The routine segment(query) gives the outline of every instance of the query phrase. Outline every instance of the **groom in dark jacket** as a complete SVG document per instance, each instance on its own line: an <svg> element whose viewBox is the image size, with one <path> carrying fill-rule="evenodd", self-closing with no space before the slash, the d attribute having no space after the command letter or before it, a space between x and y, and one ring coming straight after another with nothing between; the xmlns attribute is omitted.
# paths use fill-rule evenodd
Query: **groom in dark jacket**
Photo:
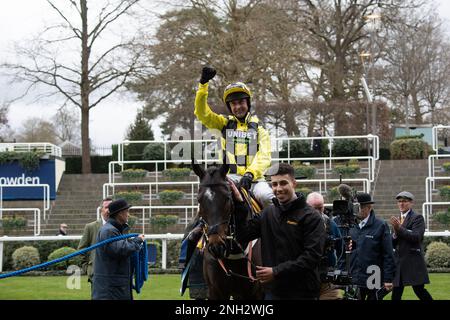
<svg viewBox="0 0 450 320"><path fill-rule="evenodd" d="M285 163L280 163L276 171L271 177L271 185L276 198L271 199L275 204L266 208L257 216L246 223L245 218L246 214L238 214L237 231L237 238L239 242L244 243L254 239L261 238L262 266L257 266L256 277L261 281L265 288L265 299L269 300L288 299L318 299L320 290L319 265L323 253L326 237L325 228L321 216L311 207L307 204L303 193L295 193L296 182L293 167Z"/></svg>
<svg viewBox="0 0 450 320"><path fill-rule="evenodd" d="M132 240L125 239L109 243L96 249L93 280L93 287L92 300L132 300L131 255L135 252L140 250L144 239L144 235L140 235ZM105 225L102 226L97 237L97 243L107 239L122 235L128 229L127 225L130 205L123 199L119 199L110 203L108 207L110 213L110 217Z"/></svg>

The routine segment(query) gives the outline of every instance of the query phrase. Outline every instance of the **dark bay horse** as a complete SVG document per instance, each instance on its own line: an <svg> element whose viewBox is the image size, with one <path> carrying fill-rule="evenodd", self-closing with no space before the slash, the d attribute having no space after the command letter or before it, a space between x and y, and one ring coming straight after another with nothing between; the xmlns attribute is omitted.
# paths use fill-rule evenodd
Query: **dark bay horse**
<svg viewBox="0 0 450 320"><path fill-rule="evenodd" d="M201 165L193 164L193 170L200 179L198 196L199 208L198 218L204 222L205 227L204 235L206 242L204 253L203 268L204 279L208 287L208 299L219 300L225 300L231 297L235 300L249 299L253 300L262 299L264 295L261 284L253 277L255 263L261 265L260 258L260 250L256 250L252 256L252 264L243 252L246 246L242 246L234 239L234 202L231 190L226 178L229 166L225 164L220 167L210 167L205 171Z"/></svg>

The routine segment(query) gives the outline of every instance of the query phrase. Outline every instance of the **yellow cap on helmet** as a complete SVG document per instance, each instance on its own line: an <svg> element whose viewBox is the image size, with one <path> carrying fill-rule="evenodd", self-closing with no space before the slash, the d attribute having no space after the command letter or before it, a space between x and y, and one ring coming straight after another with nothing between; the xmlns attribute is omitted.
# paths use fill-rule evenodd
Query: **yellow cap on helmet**
<svg viewBox="0 0 450 320"><path fill-rule="evenodd" d="M223 96L223 102L227 104L229 102L236 99L247 98L251 98L252 94L249 88L242 82L237 82L229 84L226 88L225 88ZM230 95L234 93L242 93L242 95L241 96L237 95Z"/></svg>

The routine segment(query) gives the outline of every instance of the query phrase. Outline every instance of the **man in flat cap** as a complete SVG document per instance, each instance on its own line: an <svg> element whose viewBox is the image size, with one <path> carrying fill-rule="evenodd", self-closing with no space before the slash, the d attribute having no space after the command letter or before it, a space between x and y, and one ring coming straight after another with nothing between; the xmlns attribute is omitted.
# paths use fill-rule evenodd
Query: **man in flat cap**
<svg viewBox="0 0 450 320"><path fill-rule="evenodd" d="M360 206L359 211L355 213L360 223L350 229L350 235L352 240L350 262L350 272L353 284L357 285L359 289L359 299L364 300L380 300L388 292L392 289L392 281L395 269L391 237L388 224L381 219L377 218L373 209L374 202L368 193L357 193L357 199Z"/></svg>
<svg viewBox="0 0 450 320"><path fill-rule="evenodd" d="M132 300L132 285L131 262L131 255L135 252L141 249L144 239L142 234L137 237L130 240L125 239L109 243L96 249L93 279L93 283L92 300ZM131 206L123 199L117 199L109 204L109 218L106 224L101 227L97 237L97 243L110 238L123 235L128 228L129 209Z"/></svg>
<svg viewBox="0 0 450 320"><path fill-rule="evenodd" d="M429 283L429 278L423 252L422 244L425 230L425 222L423 216L415 213L412 209L414 202L414 195L407 191L402 191L396 197L397 203L400 210L400 215L391 217L390 221L394 231L392 238L395 251L396 272L393 284L394 286L392 296L392 300L401 300L403 292L405 286L412 286L417 297L421 300L432 300L431 296L424 285Z"/></svg>

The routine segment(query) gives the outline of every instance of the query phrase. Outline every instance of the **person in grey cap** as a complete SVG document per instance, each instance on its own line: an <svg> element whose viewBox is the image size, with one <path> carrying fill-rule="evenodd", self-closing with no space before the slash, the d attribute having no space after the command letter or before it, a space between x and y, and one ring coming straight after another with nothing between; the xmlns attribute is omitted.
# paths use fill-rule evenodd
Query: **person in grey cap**
<svg viewBox="0 0 450 320"><path fill-rule="evenodd" d="M429 278L423 252L422 244L425 230L425 222L423 216L415 213L412 209L414 202L414 195L407 191L402 191L396 197L397 203L400 210L400 215L391 217L390 221L394 231L392 238L395 251L396 271L393 283L394 286L392 296L392 300L401 300L403 292L405 286L412 286L417 297L421 300L432 300L432 297L426 289L424 285L429 283Z"/></svg>

